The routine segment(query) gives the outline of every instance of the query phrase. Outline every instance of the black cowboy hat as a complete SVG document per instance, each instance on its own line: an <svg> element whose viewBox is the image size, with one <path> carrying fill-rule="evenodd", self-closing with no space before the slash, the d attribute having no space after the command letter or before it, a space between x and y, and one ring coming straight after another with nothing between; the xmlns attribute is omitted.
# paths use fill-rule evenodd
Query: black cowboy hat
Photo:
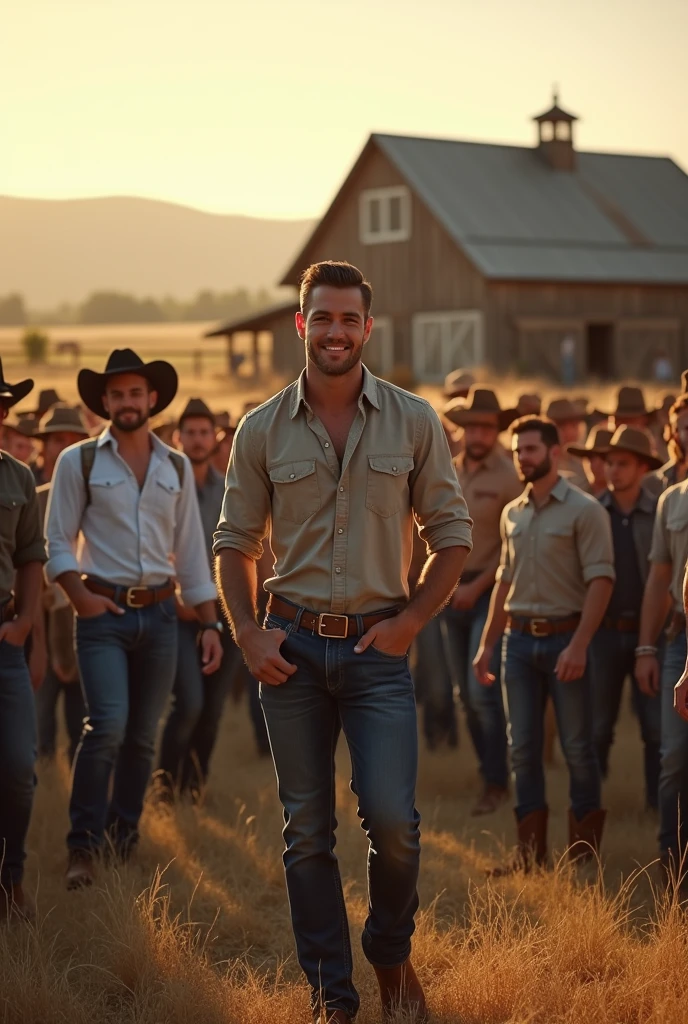
<svg viewBox="0 0 688 1024"><path fill-rule="evenodd" d="M28 395L35 385L33 379L26 379L14 385L9 384L4 377L1 357L0 360L0 401L8 408L12 407Z"/></svg>
<svg viewBox="0 0 688 1024"><path fill-rule="evenodd" d="M215 428L216 424L216 419L215 415L204 401L201 398L191 397L179 418L178 425L180 429L185 419L190 418L207 418Z"/></svg>
<svg viewBox="0 0 688 1024"><path fill-rule="evenodd" d="M151 416L157 415L171 403L177 391L178 383L177 372L170 363L159 360L146 363L131 349L118 349L111 352L104 372L100 373L87 369L82 369L79 373L77 382L79 394L84 404L89 410L105 420L110 418L102 402L107 379L124 374L134 374L144 377L158 396L158 401L151 411Z"/></svg>

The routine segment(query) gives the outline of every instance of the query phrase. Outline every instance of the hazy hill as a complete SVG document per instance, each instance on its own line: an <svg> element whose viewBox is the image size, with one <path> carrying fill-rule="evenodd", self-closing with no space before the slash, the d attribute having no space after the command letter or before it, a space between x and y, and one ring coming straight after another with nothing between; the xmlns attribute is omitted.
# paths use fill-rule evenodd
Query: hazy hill
<svg viewBox="0 0 688 1024"><path fill-rule="evenodd" d="M189 297L202 288L229 290L240 286L272 289L311 228L312 221L280 221L208 213L162 201L125 197L72 200L39 200L0 196L0 295L19 290L31 308L54 306L63 301L78 302L95 289L112 289L141 295Z"/></svg>

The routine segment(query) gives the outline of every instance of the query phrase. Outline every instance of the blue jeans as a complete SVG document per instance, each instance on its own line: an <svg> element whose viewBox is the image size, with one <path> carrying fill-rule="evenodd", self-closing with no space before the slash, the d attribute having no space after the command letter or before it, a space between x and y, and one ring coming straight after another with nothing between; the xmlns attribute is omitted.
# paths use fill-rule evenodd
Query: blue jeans
<svg viewBox="0 0 688 1024"><path fill-rule="evenodd" d="M30 820L35 784L34 766L36 757L36 737L35 714L32 689L24 649L0 640L0 885L5 887L21 883L25 857L25 842Z"/></svg>
<svg viewBox="0 0 688 1024"><path fill-rule="evenodd" d="M142 609L126 609L122 615L107 612L94 618L75 618L77 660L87 709L84 731L75 759L69 812L71 828L67 841L69 849L100 849L107 829L116 850L125 854L138 839L138 825L153 762L157 729L173 686L177 656L177 620L174 598Z"/></svg>
<svg viewBox="0 0 688 1024"><path fill-rule="evenodd" d="M496 647L491 669L497 679L492 687L482 686L476 678L471 664L477 652L489 609L491 591L487 590L479 599L471 610L463 611L447 608L444 613L447 629L448 648L453 672L458 684L459 695L466 715L466 722L477 757L481 774L485 784L505 788L508 783L506 718L502 690L500 683L501 667L500 643Z"/></svg>
<svg viewBox="0 0 688 1024"><path fill-rule="evenodd" d="M284 812L285 872L299 962L311 986L312 1003L355 1014L360 1002L352 980L352 957L348 924L335 848L335 750L341 728L348 743L352 765L351 787L358 799L358 814L369 841L368 867L369 905L362 940L365 957L377 966L398 966L409 957L418 901L417 884L420 851L419 816L414 806L417 769L417 725L413 686L406 657L391 657L370 647L361 655L354 654L355 636L345 640L328 639L298 630L298 623L270 617L267 625L288 631L281 653L298 669L282 686L261 685L261 693Z"/></svg>
<svg viewBox="0 0 688 1024"><path fill-rule="evenodd" d="M240 654L230 635L223 633L223 660L219 670L208 676L203 675L197 640L198 634L198 622L179 621L177 666L173 689L173 705L162 736L160 755L160 769L164 772L169 784L182 790L199 790L207 779L210 760L216 740L225 701L229 692L233 666Z"/></svg>
<svg viewBox="0 0 688 1024"><path fill-rule="evenodd" d="M685 819L688 812L688 724L674 711L673 696L674 687L684 670L686 658L686 637L683 632L665 647L661 678L661 758L659 788L660 827L659 831L660 851L663 855L672 852L679 861L688 844L688 824Z"/></svg>
<svg viewBox="0 0 688 1024"><path fill-rule="evenodd" d="M415 655L414 682L416 693L423 708L423 730L428 746L431 750L446 737L451 745L456 745L458 737L458 727L454 697L453 682L447 655L446 625L441 615L430 620L417 636L415 642Z"/></svg>
<svg viewBox="0 0 688 1024"><path fill-rule="evenodd" d="M600 774L593 739L593 705L589 670L578 680L563 683L557 680L554 670L558 657L571 641L572 633L557 634L539 639L516 631L507 631L503 643L503 677L508 706L510 747L516 794L516 813L519 821L533 812L547 808L543 759L544 715L548 694L552 698L560 740L569 773L571 810L579 822L590 812L600 808L601 794Z"/></svg>
<svg viewBox="0 0 688 1024"><path fill-rule="evenodd" d="M646 803L648 807L657 808L660 756L661 728L661 702L659 697L648 697L641 692L634 674L635 662L634 652L638 642L638 633L601 629L594 637L590 647L590 668L593 696L595 746L602 776L607 777L610 750L612 746L625 681L628 676L631 680L633 705L638 718L644 750L644 764Z"/></svg>
<svg viewBox="0 0 688 1024"><path fill-rule="evenodd" d="M69 743L68 756L71 764L81 737L86 710L80 685L77 681L64 684L58 678L50 666L43 682L35 694L35 698L38 734L38 752L41 757L54 757L56 749L57 717L57 706L61 694L63 698L63 709Z"/></svg>

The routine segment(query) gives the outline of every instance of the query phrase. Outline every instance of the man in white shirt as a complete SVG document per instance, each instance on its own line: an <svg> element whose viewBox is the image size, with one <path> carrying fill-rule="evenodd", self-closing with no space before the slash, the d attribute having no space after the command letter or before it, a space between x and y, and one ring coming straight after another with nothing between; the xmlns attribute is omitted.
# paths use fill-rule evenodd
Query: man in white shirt
<svg viewBox="0 0 688 1024"><path fill-rule="evenodd" d="M108 837L116 854L126 857L138 839L138 824L152 767L156 731L172 689L177 658L177 619L175 605L175 576L186 605L195 608L199 620L201 659L210 672L219 666L222 654L215 587L210 576L192 469L185 456L168 447L152 434L147 421L170 404L177 390L177 373L169 363L156 361L146 364L132 350L117 350L110 355L104 374L82 369L77 382L83 405L110 424L98 438L66 449L56 463L48 512L48 581L60 583L76 611L76 651L88 715L74 764L70 810L68 889L92 884L96 857Z"/></svg>

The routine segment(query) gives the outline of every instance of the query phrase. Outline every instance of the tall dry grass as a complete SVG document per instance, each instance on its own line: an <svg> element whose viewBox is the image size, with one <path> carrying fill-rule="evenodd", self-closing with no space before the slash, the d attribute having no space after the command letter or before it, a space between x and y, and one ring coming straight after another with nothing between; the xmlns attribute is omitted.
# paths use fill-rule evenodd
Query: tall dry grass
<svg viewBox="0 0 688 1024"><path fill-rule="evenodd" d="M69 894L63 888L67 776L65 763L40 768L27 874L28 889L36 896L40 916L36 927L0 931L0 1020L5 1024L279 1024L309 1020L307 991L294 957L281 864L280 818L271 763L256 758L244 709L227 710L205 805L168 810L147 806L137 861L117 871L103 868L96 889ZM460 751L422 756L418 803L424 818L420 914L413 952L436 1020L465 1024L620 1024L683 1024L688 1018L687 927L681 910L653 895L653 870L638 870L655 859L655 822L643 812L641 752L635 723L627 713L615 751L605 800L611 812L601 876L592 867L575 874L565 868L488 886L483 870L512 842L511 812L507 807L491 819L469 819L468 812L476 785L475 766L464 736ZM339 852L355 950L355 978L362 995L361 1024L379 1021L374 979L359 949L358 936L365 917L365 843L347 787L347 754L342 742L339 752ZM566 842L566 774L560 762L549 772L553 845L560 851Z"/></svg>

